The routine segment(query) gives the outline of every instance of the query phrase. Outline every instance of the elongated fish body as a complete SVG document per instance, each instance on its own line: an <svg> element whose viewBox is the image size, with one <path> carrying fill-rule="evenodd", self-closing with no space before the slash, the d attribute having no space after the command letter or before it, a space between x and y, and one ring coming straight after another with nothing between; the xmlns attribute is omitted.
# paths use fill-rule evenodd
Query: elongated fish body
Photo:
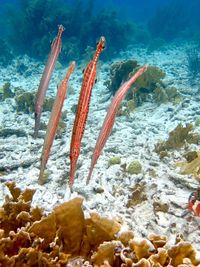
<svg viewBox="0 0 200 267"><path fill-rule="evenodd" d="M70 150L70 173L69 184L71 189L74 182L74 178L76 169L77 162L80 152L81 141L83 136L85 126L88 114L91 95L92 89L95 82L96 76L96 72L97 62L100 55L100 54L104 48L105 44L105 38L101 37L99 42L97 45L96 51L93 58L89 64L87 66L84 72L83 82L82 85L78 103L72 135Z"/></svg>
<svg viewBox="0 0 200 267"><path fill-rule="evenodd" d="M191 193L190 197L189 195L188 204L188 209L192 211L195 216L200 216L200 188L198 189L197 190L197 191Z"/></svg>
<svg viewBox="0 0 200 267"><path fill-rule="evenodd" d="M51 76L61 49L61 37L63 30L64 32L64 27L60 24L59 27L58 33L51 46L51 51L49 55L48 60L42 75L36 98L35 107L35 121L34 138L37 138L40 124L40 119L43 107L43 105L46 94Z"/></svg>
<svg viewBox="0 0 200 267"><path fill-rule="evenodd" d="M61 83L58 89L56 97L53 105L52 110L48 124L47 129L47 130L43 146L42 154L41 159L41 164L39 177L38 182L42 185L45 181L43 175L49 156L51 147L53 143L58 125L60 118L62 109L68 86L68 83L70 76L74 70L75 66L75 62L72 62L69 68L65 77Z"/></svg>
<svg viewBox="0 0 200 267"><path fill-rule="evenodd" d="M95 146L92 157L91 162L91 164L89 172L86 183L88 184L90 180L94 167L104 147L107 140L111 133L114 123L117 111L119 107L121 102L132 85L136 80L138 77L142 75L147 68L147 66L144 66L138 70L133 76L118 89L114 97L113 98L108 110L107 114L105 118Z"/></svg>

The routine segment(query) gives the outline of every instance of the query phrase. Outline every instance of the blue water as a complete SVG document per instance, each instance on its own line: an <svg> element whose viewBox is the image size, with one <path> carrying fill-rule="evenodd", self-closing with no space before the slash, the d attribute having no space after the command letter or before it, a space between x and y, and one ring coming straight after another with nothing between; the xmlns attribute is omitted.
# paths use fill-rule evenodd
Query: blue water
<svg viewBox="0 0 200 267"><path fill-rule="evenodd" d="M76 60L83 54L87 46L93 46L101 35L105 35L107 40L108 48L103 59L107 60L113 57L122 50L125 50L129 44L141 44L146 46L155 39L159 38L166 42L171 42L179 39L199 41L200 32L199 27L200 20L199 16L200 4L200 0L194 0L188 3L188 0L142 0L138 1L134 0L110 0L104 1L96 0L53 0L49 1L41 0L0 0L0 22L2 26L0 29L0 38L4 40L7 46L6 49L12 51L13 55L25 53L31 57L41 59L48 53L49 49L48 43L51 43L57 31L57 25L63 24L66 30L63 36L64 48L66 55L65 59L70 60L76 56ZM0 55L5 53L5 47L1 44L0 51ZM70 47L74 48L70 55L68 52Z"/></svg>

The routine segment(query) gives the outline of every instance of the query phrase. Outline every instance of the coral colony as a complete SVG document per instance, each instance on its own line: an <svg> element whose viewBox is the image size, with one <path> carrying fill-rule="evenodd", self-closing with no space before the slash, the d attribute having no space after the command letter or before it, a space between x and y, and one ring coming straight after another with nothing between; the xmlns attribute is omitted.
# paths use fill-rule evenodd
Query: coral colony
<svg viewBox="0 0 200 267"><path fill-rule="evenodd" d="M41 209L37 207L31 207L31 202L35 191L28 189L22 191L12 182L7 184L12 197L6 197L5 202L0 211L0 263L2 267L15 266L46 266L51 267L55 266L59 267L72 266L107 266L126 267L130 266L135 267L142 266L146 267L169 266L179 267L186 266L200 266L200 260L197 258L195 250L190 243L183 241L178 235L174 245L168 244L168 237L157 234L151 234L146 238L138 238L134 236L134 232L130 230L125 230L120 223L114 220L99 216L97 213L92 213L89 218L86 218L82 209L83 198L77 197L54 208L50 214L45 215Z"/></svg>

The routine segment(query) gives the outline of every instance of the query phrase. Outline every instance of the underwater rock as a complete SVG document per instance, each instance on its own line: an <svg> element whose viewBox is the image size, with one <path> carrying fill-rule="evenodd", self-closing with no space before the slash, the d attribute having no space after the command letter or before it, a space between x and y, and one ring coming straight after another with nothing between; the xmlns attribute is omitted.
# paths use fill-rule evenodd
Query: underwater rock
<svg viewBox="0 0 200 267"><path fill-rule="evenodd" d="M142 169L142 165L141 164L138 160L135 160L133 161L129 164L127 168L127 172L130 174L137 174L141 173Z"/></svg>
<svg viewBox="0 0 200 267"><path fill-rule="evenodd" d="M15 95L10 88L11 87L11 83L10 82L6 82L3 86L4 87L0 88L0 100L2 97L2 100L5 100L7 98L13 98Z"/></svg>
<svg viewBox="0 0 200 267"><path fill-rule="evenodd" d="M27 92L23 90L20 90L15 97L16 105L17 112L23 112L27 114L32 113L34 112L35 108L35 92ZM43 111L51 111L53 105L54 99L55 98L47 97L46 98L44 102Z"/></svg>
<svg viewBox="0 0 200 267"><path fill-rule="evenodd" d="M17 94L15 98L16 104L16 108L17 112L23 112L29 114L29 113L33 113L34 109L35 98L34 93L30 92L21 91L21 92Z"/></svg>
<svg viewBox="0 0 200 267"><path fill-rule="evenodd" d="M1 161L0 167L0 171L5 171L5 172L18 169L19 167L26 168L30 167L31 165L37 161L37 157L31 157L25 160L21 159L23 160L15 160L9 163L7 161L6 163L2 162Z"/></svg>
<svg viewBox="0 0 200 267"><path fill-rule="evenodd" d="M123 103L122 104L119 109L117 113L117 116L123 116L130 117L131 112L132 112L137 108L137 104L134 99L130 99Z"/></svg>
<svg viewBox="0 0 200 267"><path fill-rule="evenodd" d="M1 129L0 127L0 136L1 138L5 138L9 137L13 135L16 135L18 137L27 137L27 135L25 131L20 129L4 128Z"/></svg>
<svg viewBox="0 0 200 267"><path fill-rule="evenodd" d="M108 160L108 167L112 166L110 165L120 164L121 162L121 158L117 156L113 157Z"/></svg>
<svg viewBox="0 0 200 267"><path fill-rule="evenodd" d="M173 86L174 87L167 87L165 91L165 92L167 96L168 100L169 101L175 104L179 104L183 99L183 98L177 88Z"/></svg>

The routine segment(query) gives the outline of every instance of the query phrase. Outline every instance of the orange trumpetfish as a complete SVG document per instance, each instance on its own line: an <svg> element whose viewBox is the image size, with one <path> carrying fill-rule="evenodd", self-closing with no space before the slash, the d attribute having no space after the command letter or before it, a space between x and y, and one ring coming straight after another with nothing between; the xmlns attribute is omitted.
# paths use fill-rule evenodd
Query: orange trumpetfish
<svg viewBox="0 0 200 267"><path fill-rule="evenodd" d="M47 130L44 142L41 159L41 164L39 177L38 181L41 185L45 182L44 175L43 175L49 156L50 150L54 140L59 121L61 114L61 112L65 97L68 85L68 83L70 76L74 70L75 66L75 62L72 62L69 67L67 73L65 77L62 81L58 89L57 93L52 109L50 117L47 128Z"/></svg>
<svg viewBox="0 0 200 267"><path fill-rule="evenodd" d="M93 58L87 66L84 72L84 75L78 104L73 129L70 150L70 175L69 182L70 188L71 188L74 182L74 178L76 170L76 166L77 162L80 152L81 141L83 136L85 126L89 109L89 105L91 96L92 89L95 82L96 76L96 72L97 62L100 55L100 54L104 48L105 44L105 38L101 36L100 40L97 45L96 51L93 57Z"/></svg>
<svg viewBox="0 0 200 267"><path fill-rule="evenodd" d="M63 30L64 32L64 27L60 24L59 27L58 33L51 46L51 51L49 55L48 60L42 75L39 86L36 98L35 105L35 121L34 138L37 138L39 129L41 115L44 101L46 93L49 83L55 64L61 50L61 37Z"/></svg>
<svg viewBox="0 0 200 267"><path fill-rule="evenodd" d="M121 102L124 98L129 89L139 76L141 76L147 68L147 66L146 65L141 68L127 81L118 89L114 97L113 98L108 110L107 114L105 118L95 146L92 157L91 162L90 170L87 179L87 184L89 183L92 173L94 167L108 138L111 133L114 123L117 111L119 107Z"/></svg>

